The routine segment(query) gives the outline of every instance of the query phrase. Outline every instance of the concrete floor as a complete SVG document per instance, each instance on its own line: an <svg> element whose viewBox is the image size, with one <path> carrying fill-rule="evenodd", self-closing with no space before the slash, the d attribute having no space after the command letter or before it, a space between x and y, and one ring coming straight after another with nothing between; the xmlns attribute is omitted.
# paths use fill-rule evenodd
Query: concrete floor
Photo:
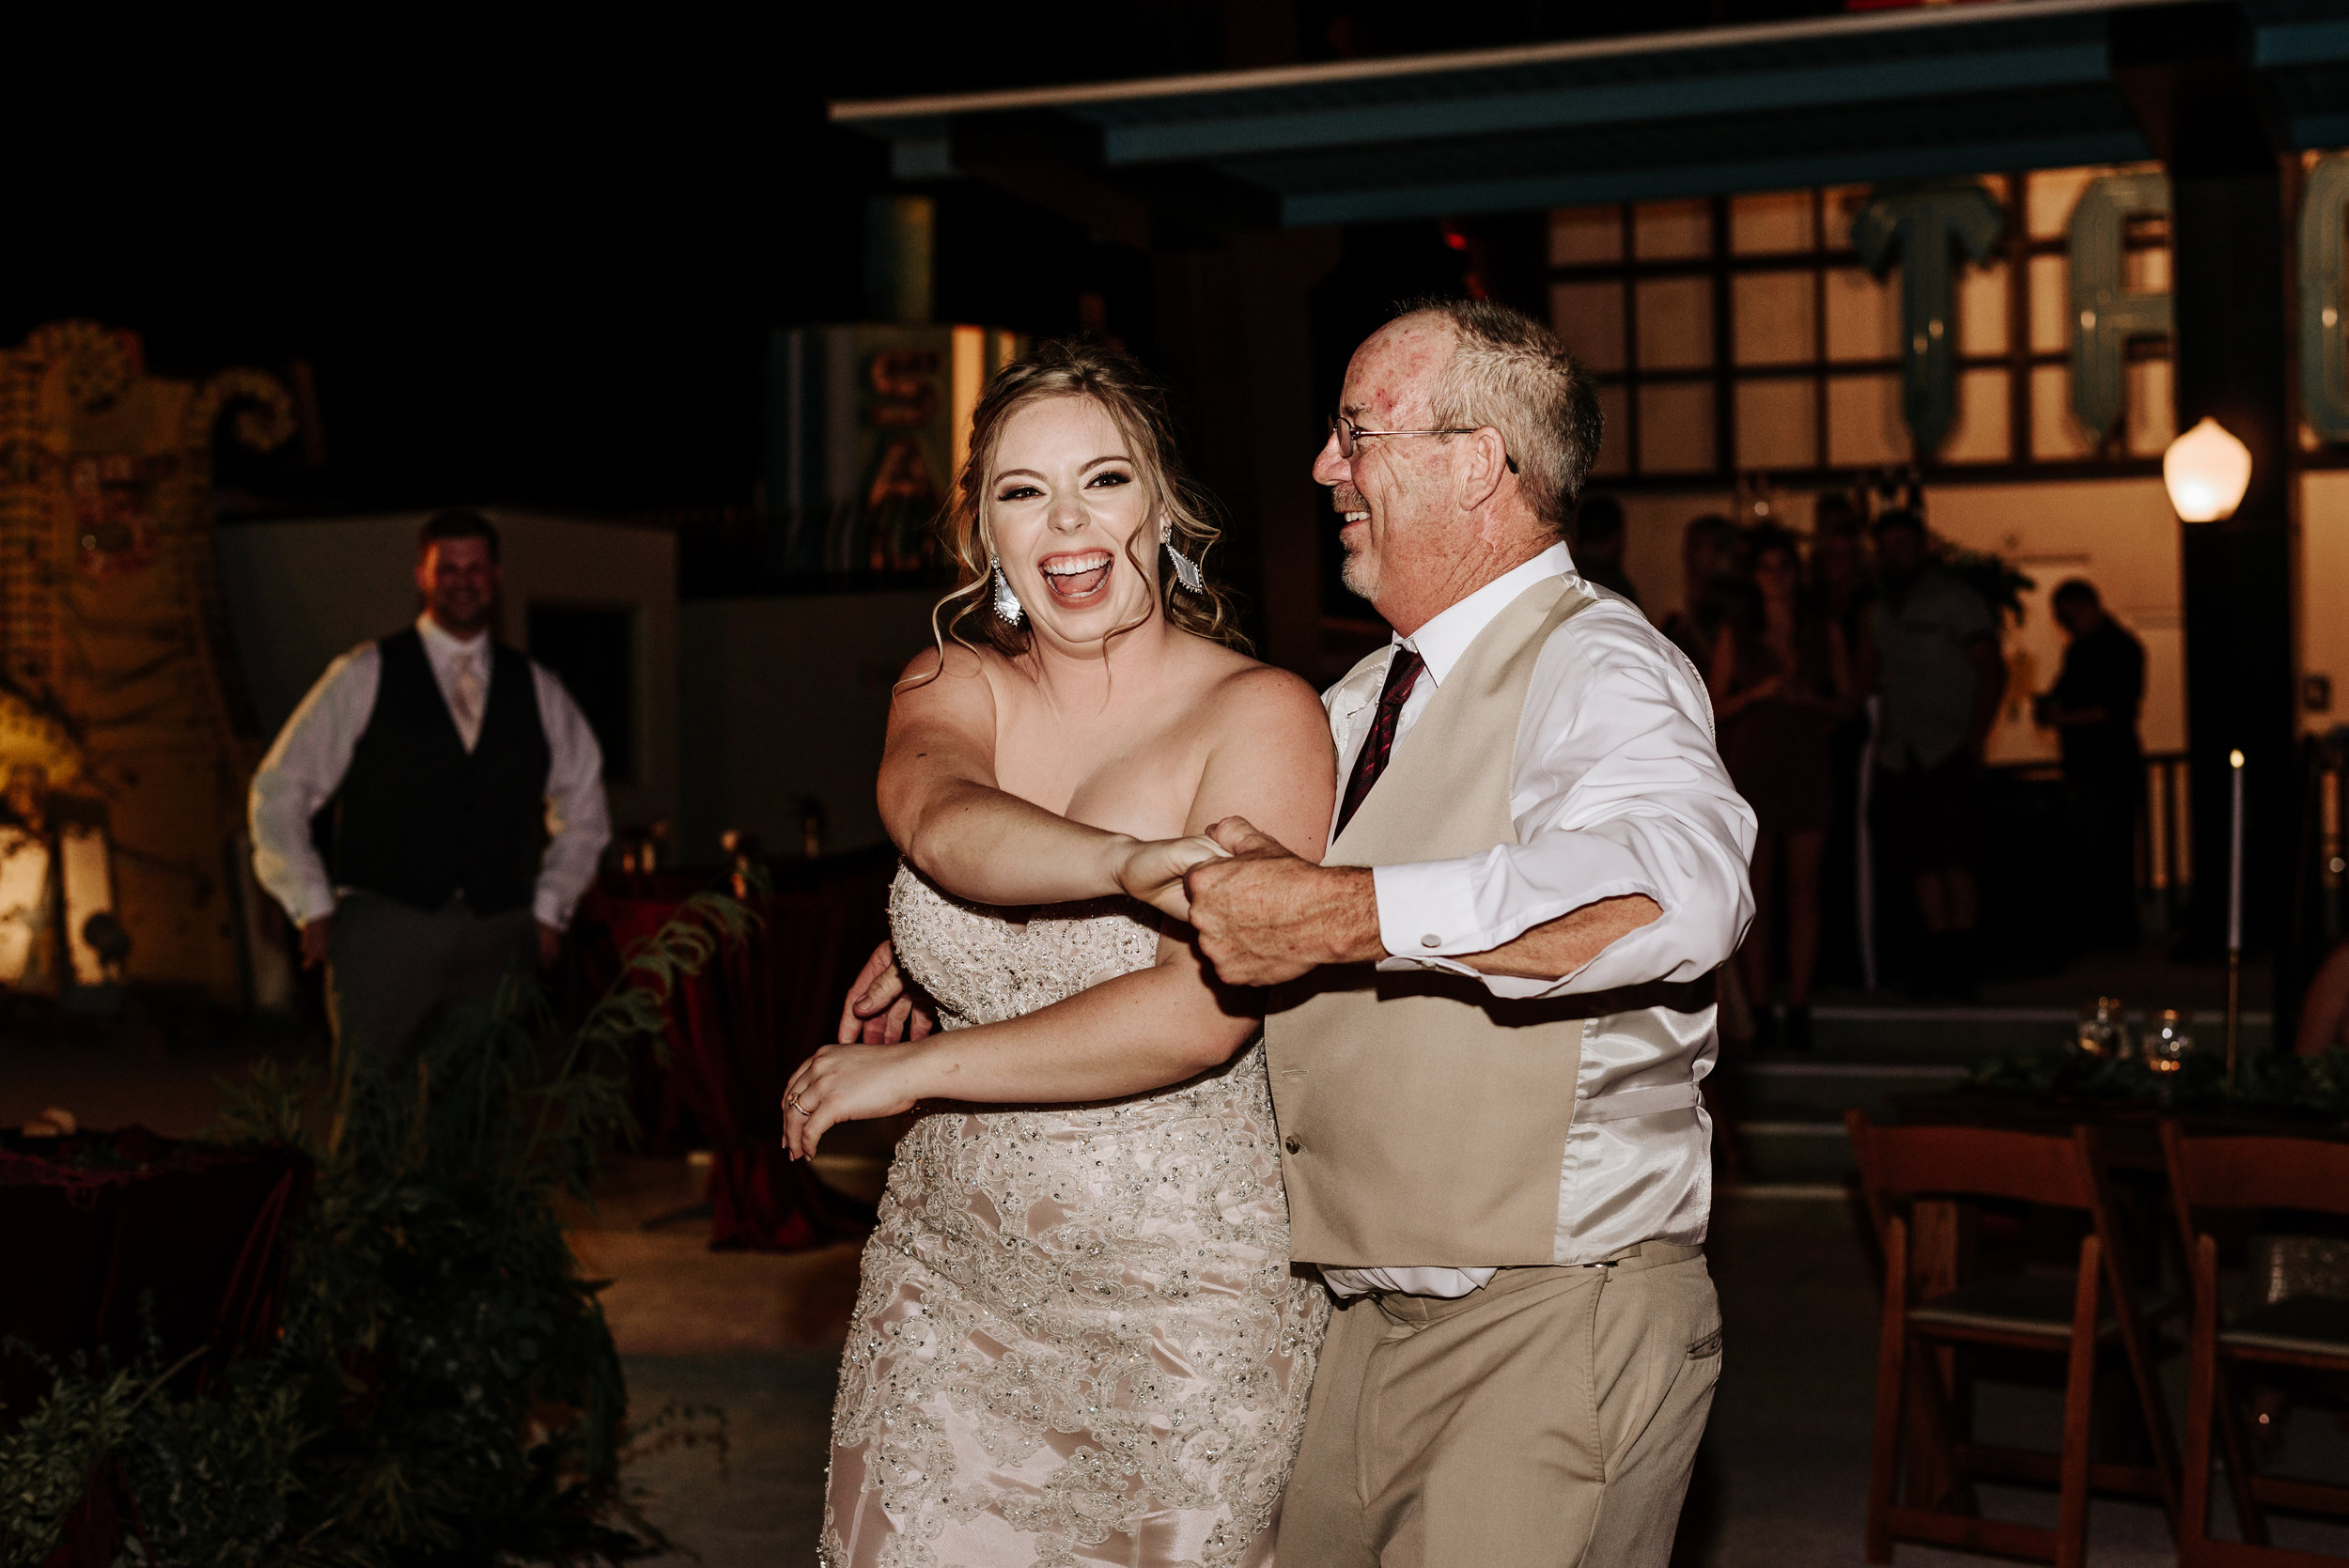
<svg viewBox="0 0 2349 1568"><path fill-rule="evenodd" d="M1848 1204L1832 1199L1730 1196L1717 1207L1710 1253L1724 1309L1728 1358L1673 1560L1707 1568L1798 1568L1861 1563L1877 1296ZM646 1514L711 1568L813 1564L834 1361L823 1347L789 1340L817 1322L814 1312L778 1307L754 1315L734 1312L752 1272L843 1303L853 1281L853 1250L837 1249L805 1258L786 1277L775 1261L702 1251L696 1264L678 1251L658 1287L624 1281L607 1296L628 1361L633 1405L641 1419L665 1407L723 1406L729 1451L723 1467L710 1448L673 1446L631 1467ZM2091 1510L2092 1563L2124 1568L2173 1563L2176 1552L2157 1506L2100 1498ZM2060 1427L2060 1393L2049 1389L1983 1386L1980 1426L1986 1438L2052 1446ZM2284 1467L2310 1475L2349 1475L2349 1445L2328 1409L2303 1409L2291 1421ZM1987 1486L1983 1505L1993 1514L2052 1524L2053 1494ZM2276 1538L2313 1549L2349 1552L2349 1530L2279 1522ZM1895 1560L1907 1568L1985 1560L1930 1547L1901 1545ZM738 1349L754 1319L770 1336L766 1349ZM2175 1359L2170 1365L2172 1411L2183 1412L2183 1385ZM593 1256L600 1238L578 1237L582 1256Z"/></svg>
<svg viewBox="0 0 2349 1568"><path fill-rule="evenodd" d="M859 1249L848 1245L793 1256L710 1252L699 1219L646 1225L697 1201L699 1173L683 1161L615 1160L607 1171L596 1206L565 1210L573 1247L592 1277L611 1280L603 1302L630 1375L636 1453L626 1473L644 1513L687 1551L661 1560L727 1568L812 1563L838 1347L854 1296ZM1724 1376L1684 1520L1676 1563L1729 1568L1859 1563L1877 1296L1848 1203L1810 1188L1811 1196L1727 1195L1718 1203L1710 1250L1728 1331ZM140 1122L165 1133L193 1133L211 1116L216 1077L240 1075L256 1047L179 1049L118 1037L110 1042L0 1040L0 1120L14 1122L60 1103L95 1126ZM2101 1499L2092 1512L2092 1563L2167 1565L2175 1553L2157 1508ZM2317 1477L2349 1477L2349 1443L2332 1409L2307 1407L2294 1415L2279 1468ZM2058 1395L2046 1389L1984 1390L1980 1405L1984 1436L2046 1443L2057 1430ZM2051 1495L1984 1490L1989 1512L2052 1522ZM2349 1554L2349 1529L2284 1523L2279 1542ZM829 1178L869 1192L879 1172L871 1149L826 1164ZM1986 1560L1905 1545L1896 1560L1906 1567ZM2180 1367L2168 1364L2173 1414L2184 1411Z"/></svg>

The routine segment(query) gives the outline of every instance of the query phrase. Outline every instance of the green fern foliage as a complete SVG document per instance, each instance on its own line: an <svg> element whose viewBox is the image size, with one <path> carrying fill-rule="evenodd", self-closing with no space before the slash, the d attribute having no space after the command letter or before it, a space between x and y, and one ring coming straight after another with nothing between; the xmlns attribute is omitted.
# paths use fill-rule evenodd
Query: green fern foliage
<svg viewBox="0 0 2349 1568"><path fill-rule="evenodd" d="M754 916L738 900L714 892L691 898L665 926L624 955L622 975L572 1029L558 1029L531 975L518 970L490 1003L447 1009L412 1059L287 1073L265 1062L230 1092L208 1139L227 1145L295 1144L316 1161L316 1188L289 1240L282 1334L270 1350L236 1358L197 1392L181 1368L64 1368L43 1404L0 1440L0 1568L43 1562L93 1479L115 1485L133 1520L129 1560L241 1568L451 1568L488 1563L624 1561L661 1544L628 1506L619 1481L627 1402L620 1363L591 1281L582 1277L551 1206L559 1194L585 1195L601 1152L634 1136L626 1071L639 1049L664 1057L665 1005L674 987L745 935Z"/></svg>

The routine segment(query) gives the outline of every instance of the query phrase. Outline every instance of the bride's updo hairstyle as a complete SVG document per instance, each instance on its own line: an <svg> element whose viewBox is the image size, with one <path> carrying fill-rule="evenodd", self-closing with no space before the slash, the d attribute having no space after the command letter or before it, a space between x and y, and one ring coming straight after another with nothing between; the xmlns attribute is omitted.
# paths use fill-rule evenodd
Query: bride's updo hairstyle
<svg viewBox="0 0 2349 1568"><path fill-rule="evenodd" d="M1166 392L1128 353L1095 340L1049 340L990 379L974 411L969 452L937 527L957 570L957 584L933 610L933 628L942 653L945 639L1015 657L1030 647L1032 619L1011 625L993 613L990 574L989 477L1003 431L1013 414L1043 399L1065 396L1088 396L1102 408L1124 439L1152 504L1147 521L1127 543L1125 556L1146 582L1151 577L1149 557L1159 552L1159 520L1170 522L1172 547L1206 567L1208 553L1220 540L1209 500L1181 467ZM1159 560L1159 607L1173 627L1236 647L1246 648L1231 599L1209 570L1203 593L1180 588L1169 565ZM1146 623L1146 616L1115 629L1111 637Z"/></svg>

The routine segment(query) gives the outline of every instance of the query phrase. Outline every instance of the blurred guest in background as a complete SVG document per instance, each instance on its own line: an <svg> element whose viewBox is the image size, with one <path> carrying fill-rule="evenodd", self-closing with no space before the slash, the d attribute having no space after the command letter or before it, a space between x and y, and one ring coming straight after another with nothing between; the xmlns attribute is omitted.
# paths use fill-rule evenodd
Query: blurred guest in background
<svg viewBox="0 0 2349 1568"><path fill-rule="evenodd" d="M1864 704L1856 701L1829 733L1829 752L1834 801L1821 866L1821 974L1858 984L1865 977L1859 937L1858 849L1861 772L1868 750L1870 721ZM1865 519L1845 494L1828 490L1818 498L1809 563L1811 594L1821 614L1841 630L1854 675L1870 663L1868 621L1875 592L1868 555Z"/></svg>
<svg viewBox="0 0 2349 1568"><path fill-rule="evenodd" d="M285 725L254 778L250 808L257 878L300 928L303 966L327 963L329 1006L342 1060L387 1059L406 1050L439 1003L490 997L518 957L549 964L610 835L599 745L559 677L492 636L501 570L495 526L473 512L443 511L423 525L414 581L426 607L412 627L355 648L331 664ZM313 817L331 806L332 867L312 839Z"/></svg>
<svg viewBox="0 0 2349 1568"><path fill-rule="evenodd" d="M1623 561L1626 540L1626 517L1620 502L1610 495L1593 495L1582 501L1577 520L1577 530L1571 551L1576 568L1585 580L1622 596L1637 607L1641 602L1639 593L1625 570Z"/></svg>
<svg viewBox="0 0 2349 1568"><path fill-rule="evenodd" d="M1887 884L1912 888L1925 940L1911 983L1927 992L1970 1001L1976 986L1978 904L1974 866L1978 848L1980 774L1986 742L2007 678L1992 612L1981 596L1934 563L1922 520L1908 509L1881 514L1874 526L1880 596L1869 612L1875 686L1883 706L1875 750L1874 835Z"/></svg>
<svg viewBox="0 0 2349 1568"><path fill-rule="evenodd" d="M2095 588L2086 579L2073 578L2060 584L2051 595L2052 613L2070 638L2056 684L2034 702L2035 719L2059 734L2071 841L2076 854L2087 939L2090 945L2132 952L2141 939L2136 892L2136 830L2144 794L2142 757L2137 725L2144 688L2145 654L2141 643L2105 611Z"/></svg>
<svg viewBox="0 0 2349 1568"><path fill-rule="evenodd" d="M1834 728L1856 706L1855 683L1843 632L1803 592L1795 536L1773 526L1750 535L1751 584L1718 637L1708 670L1724 763L1760 824L1751 866L1756 912L1737 956L1756 1025L1757 1048L1810 1048L1811 1000L1820 947L1820 863L1832 809L1829 737ZM1771 1001L1780 897L1783 896L1787 1003L1782 1032Z"/></svg>
<svg viewBox="0 0 2349 1568"><path fill-rule="evenodd" d="M1724 516L1710 514L1692 520L1683 535L1683 608L1668 616L1660 629L1686 653L1699 672L1708 669L1716 644L1739 592L1742 566L1738 529Z"/></svg>
<svg viewBox="0 0 2349 1568"><path fill-rule="evenodd" d="M1810 598L1819 612L1838 626L1855 654L1864 631L1868 609L1875 597L1866 543L1867 523L1846 496L1833 491L1823 494L1817 502L1810 563Z"/></svg>
<svg viewBox="0 0 2349 1568"><path fill-rule="evenodd" d="M2310 982L2303 1001L2295 1040L2295 1052L2303 1056L2318 1056L2331 1049L2349 1049L2349 939L2336 945Z"/></svg>

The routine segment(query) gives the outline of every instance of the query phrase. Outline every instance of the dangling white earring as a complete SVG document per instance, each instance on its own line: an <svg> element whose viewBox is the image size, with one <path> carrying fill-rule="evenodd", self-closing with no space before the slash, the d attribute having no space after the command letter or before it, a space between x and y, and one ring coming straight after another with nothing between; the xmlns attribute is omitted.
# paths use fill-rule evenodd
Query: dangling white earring
<svg viewBox="0 0 2349 1568"><path fill-rule="evenodd" d="M1194 594L1203 593L1205 588L1204 575L1200 565L1179 551L1173 542L1171 520L1161 524L1161 541L1171 560L1177 582L1185 589Z"/></svg>
<svg viewBox="0 0 2349 1568"><path fill-rule="evenodd" d="M1023 609L1021 603L1010 586L998 558L990 556L990 571L994 581L992 606L995 613L1007 624L1017 626L1022 620Z"/></svg>

